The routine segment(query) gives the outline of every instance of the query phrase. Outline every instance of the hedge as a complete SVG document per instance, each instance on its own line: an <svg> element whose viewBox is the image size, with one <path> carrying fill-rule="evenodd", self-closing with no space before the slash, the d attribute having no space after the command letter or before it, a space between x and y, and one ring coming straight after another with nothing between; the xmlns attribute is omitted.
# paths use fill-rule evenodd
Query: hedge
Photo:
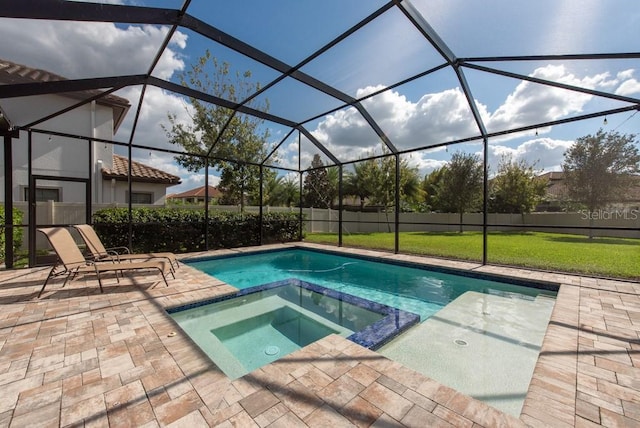
<svg viewBox="0 0 640 428"><path fill-rule="evenodd" d="M173 208L133 208L132 213L132 252L168 251L179 253L201 251L205 251L205 210L196 210ZM233 248L260 244L260 229L259 214L251 213L209 212L208 226L209 234L208 249ZM96 212L93 216L94 227L106 247L128 246L129 220L129 212L127 208L108 208ZM299 218L297 213L263 213L262 244L295 241L299 239Z"/></svg>
<svg viewBox="0 0 640 428"><path fill-rule="evenodd" d="M18 227L13 227L13 245L14 257L22 245L23 229L22 224L23 216L23 212L17 208L13 208L13 225ZM5 230L4 226L5 222L5 209L4 205L0 205L0 261L4 261L6 256L5 251Z"/></svg>

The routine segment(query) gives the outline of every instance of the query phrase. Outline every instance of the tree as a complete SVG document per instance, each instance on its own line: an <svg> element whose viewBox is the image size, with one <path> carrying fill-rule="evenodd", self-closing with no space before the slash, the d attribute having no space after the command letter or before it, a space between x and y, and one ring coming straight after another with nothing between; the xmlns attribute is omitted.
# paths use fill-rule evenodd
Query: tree
<svg viewBox="0 0 640 428"><path fill-rule="evenodd" d="M263 168L263 187L262 202L260 198L259 188L251 192L249 196L249 203L252 205L261 205L259 204L274 206L279 205L279 197L278 195L283 177L278 177L276 171L268 168ZM259 175L259 168L258 173Z"/></svg>
<svg viewBox="0 0 640 428"><path fill-rule="evenodd" d="M375 160L367 160L354 164L354 172L345 174L343 189L344 194L358 197L360 201L360 210L363 211L366 200L372 196L375 185L372 176L373 172L376 167Z"/></svg>
<svg viewBox="0 0 640 428"><path fill-rule="evenodd" d="M306 173L303 186L304 198L304 205L307 207L330 208L332 201L330 200L331 188L331 184L329 180L326 167L325 167L319 154L315 154L311 164L311 170Z"/></svg>
<svg viewBox="0 0 640 428"><path fill-rule="evenodd" d="M386 212L395 205L396 165L396 158L387 151L388 155L381 158L365 160L354 165L354 172L346 175L344 191L346 195L359 196L362 210L367 199L374 204L383 206ZM408 205L413 205L419 202L422 195L417 169L410 166L406 159L400 159L400 168L399 186L401 201Z"/></svg>
<svg viewBox="0 0 640 428"><path fill-rule="evenodd" d="M222 203L229 204L240 204L243 211L246 196L255 192L259 187L259 169L255 164L260 163L268 153L268 142L269 132L260 130L263 121L253 116L238 114L227 108L206 103L195 98L190 98L190 103L184 107L191 117L191 123L181 123L175 114L168 113L169 127L163 127L170 142L183 147L187 153L201 156L180 155L175 158L177 162L191 172L196 172L205 167L205 156L209 156L211 167L218 168L221 172L219 187L224 195ZM260 84L251 82L251 71L232 73L229 63L220 63L207 50L203 56L184 73L179 75L181 84L235 103L243 102L247 96L260 88ZM244 105L263 111L268 111L268 100L261 105L254 99Z"/></svg>
<svg viewBox="0 0 640 428"><path fill-rule="evenodd" d="M460 219L460 233L463 233L463 214L472 210L478 209L482 199L483 169L481 161L477 155L456 152L452 156L437 187L437 201L444 212L455 212L459 213Z"/></svg>
<svg viewBox="0 0 640 428"><path fill-rule="evenodd" d="M546 180L540 179L537 175L534 167L523 160L517 161L513 160L510 156L506 156L501 159L497 174L490 183L489 211L499 213L528 213L532 211L542 199L546 192Z"/></svg>
<svg viewBox="0 0 640 428"><path fill-rule="evenodd" d="M445 165L434 170L425 176L421 184L421 190L422 190L427 211L443 211L441 206L439 204L437 197L438 187L447 169Z"/></svg>
<svg viewBox="0 0 640 428"><path fill-rule="evenodd" d="M591 213L612 203L624 199L624 193L632 184L633 177L640 172L640 153L636 144L634 134L625 135L612 131L606 133L601 129L594 135L589 135L578 138L575 142L565 153L563 168L568 193L570 198L585 205L587 209ZM589 214L589 219L593 221L593 216ZM589 238L593 237L590 230Z"/></svg>
<svg viewBox="0 0 640 428"><path fill-rule="evenodd" d="M335 166L326 168L327 174L327 179L329 184L327 197L330 205L333 209L334 205L334 201L338 200L339 192L339 168Z"/></svg>
<svg viewBox="0 0 640 428"><path fill-rule="evenodd" d="M291 177L277 176L274 174L268 178L265 182L263 194L263 204L271 206L285 206L290 207L299 203L299 190L298 181Z"/></svg>
<svg viewBox="0 0 640 428"><path fill-rule="evenodd" d="M385 207L385 212L395 205L396 177L396 160L395 156L386 156L375 161L372 175L374 179L373 187L372 202ZM399 164L400 171L398 184L400 200L410 205L416 203L422 195L417 169L409 166L407 159L401 158Z"/></svg>
<svg viewBox="0 0 640 428"><path fill-rule="evenodd" d="M279 196L280 200L284 205L288 207L295 206L299 206L300 200L299 180L293 177L289 176L282 181L281 186L279 190Z"/></svg>

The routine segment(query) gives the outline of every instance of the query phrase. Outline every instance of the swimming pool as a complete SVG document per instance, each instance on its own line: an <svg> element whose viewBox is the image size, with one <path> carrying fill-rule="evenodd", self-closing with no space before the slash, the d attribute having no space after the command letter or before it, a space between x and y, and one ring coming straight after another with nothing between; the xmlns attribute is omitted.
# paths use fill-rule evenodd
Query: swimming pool
<svg viewBox="0 0 640 428"><path fill-rule="evenodd" d="M519 416L560 284L498 277L476 272L418 265L402 261L360 256L348 257L328 251L296 248L187 260L187 264L235 287L243 289L271 282L295 279L312 283L419 315L421 322L379 349L379 353L431 378L515 416Z"/></svg>
<svg viewBox="0 0 640 428"><path fill-rule="evenodd" d="M467 291L497 294L525 299L532 299L541 294L555 297L558 286L541 283L516 283L485 279L480 275L461 276L451 272L430 270L406 264L395 264L364 258L347 257L327 252L303 249L282 250L188 261L189 265L240 289L277 281L296 278L420 315L422 322Z"/></svg>

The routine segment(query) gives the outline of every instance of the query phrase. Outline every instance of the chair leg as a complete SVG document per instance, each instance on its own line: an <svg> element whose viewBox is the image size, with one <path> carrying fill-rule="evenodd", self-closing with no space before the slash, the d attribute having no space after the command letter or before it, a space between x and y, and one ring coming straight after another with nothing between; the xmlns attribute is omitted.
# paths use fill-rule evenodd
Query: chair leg
<svg viewBox="0 0 640 428"><path fill-rule="evenodd" d="M78 274L78 270L77 269L74 271L69 271L69 272L62 286L62 288L64 288L68 282L73 281L77 275Z"/></svg>
<svg viewBox="0 0 640 428"><path fill-rule="evenodd" d="M38 298L40 298L49 280L52 276L54 270L56 266L54 265L51 269L40 291L37 297Z"/></svg>
<svg viewBox="0 0 640 428"><path fill-rule="evenodd" d="M99 283L99 287L102 294L103 292L103 287L100 275L96 267L96 275ZM117 277L117 272L116 275Z"/></svg>
<svg viewBox="0 0 640 428"><path fill-rule="evenodd" d="M160 274L161 274L164 281L167 287L170 285L168 283L166 277L164 273L160 268L159 270ZM175 280L175 276L174 274L174 278Z"/></svg>

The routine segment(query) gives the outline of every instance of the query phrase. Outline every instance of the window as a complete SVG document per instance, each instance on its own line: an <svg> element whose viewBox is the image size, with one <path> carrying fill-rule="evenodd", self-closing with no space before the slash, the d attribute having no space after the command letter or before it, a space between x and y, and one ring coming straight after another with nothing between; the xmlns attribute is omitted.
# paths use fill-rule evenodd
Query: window
<svg viewBox="0 0 640 428"><path fill-rule="evenodd" d="M59 202L61 201L60 194L60 188L40 188L36 188L35 198L36 202L50 201ZM29 188L25 186L24 191L24 200L27 201L29 200Z"/></svg>
<svg viewBox="0 0 640 428"><path fill-rule="evenodd" d="M152 204L153 202L153 195L152 193L140 192L131 192L131 203L136 204Z"/></svg>

